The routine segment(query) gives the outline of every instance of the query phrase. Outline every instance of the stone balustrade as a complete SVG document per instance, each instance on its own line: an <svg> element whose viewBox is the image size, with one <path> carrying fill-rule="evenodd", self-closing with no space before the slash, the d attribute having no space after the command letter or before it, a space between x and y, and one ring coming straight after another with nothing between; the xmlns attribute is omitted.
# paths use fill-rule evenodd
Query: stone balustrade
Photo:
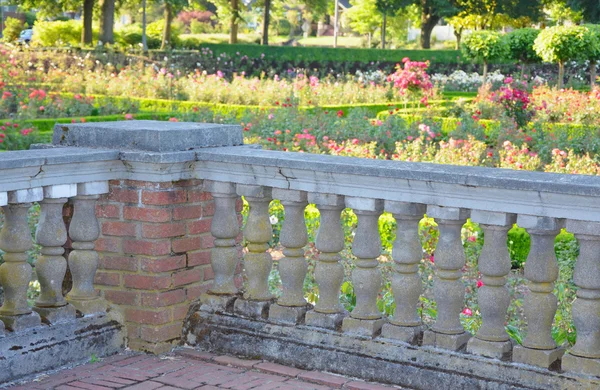
<svg viewBox="0 0 600 390"><path fill-rule="evenodd" d="M46 324L67 323L77 316L92 317L107 310L122 311L131 347L157 352L179 341L182 321L184 342L235 353L267 358L312 369L321 369L419 388L438 386L518 388L587 388L600 386L600 260L598 254L600 219L600 177L384 161L269 151L242 145L239 127L141 121L134 123L64 125L55 130L55 147L0 154L0 195L5 221L0 237L5 262L0 268L0 283L5 289L5 302L0 311L6 335ZM553 292L558 273L553 241L563 227L575 234L581 247L573 278L578 289L572 311L578 338L573 348L555 344L551 332L558 301ZM522 345L510 339L504 327L510 302L507 284L510 266L506 234L515 222L531 235L531 249L524 269L527 286L523 308L527 322ZM479 224L486 235L477 266L484 286L476 291L483 322L475 335L466 331L459 320L467 292L462 281L465 258L460 231L468 219ZM423 253L418 237L419 222L425 214L435 219L439 229L432 297L438 312L434 322L426 326L419 315L422 286L419 268ZM397 222L390 281L396 307L389 319L376 305L383 283L378 219L383 212L390 212ZM27 301L26 290L32 271L26 256L33 243L26 216L33 201L41 205L35 241L42 252L35 266L42 294L32 306ZM345 275L341 260L345 244L340 215L348 207L359 218L351 248L353 257L351 274ZM309 270L305 250L309 240L303 213L309 203L320 211L320 224L314 245L318 254L314 270ZM268 203L278 199L286 212L279 237L283 257L274 262L269 247L272 235ZM340 291L344 280L351 280L356 298L354 309L348 313L341 304ZM313 307L305 298L304 280L313 271L319 298ZM281 296L274 298L269 289L269 275L275 265L281 278ZM72 290L63 297L61 286L67 264L73 279ZM249 209L246 224L241 226L239 198L244 197ZM65 203L73 208L68 230L61 217ZM104 134L117 134L114 142L104 138L101 149L89 148ZM72 249L66 261L63 256L66 241ZM190 302L199 296L201 300L187 312ZM246 250L239 250L242 233ZM112 206L115 216L104 216Z"/></svg>

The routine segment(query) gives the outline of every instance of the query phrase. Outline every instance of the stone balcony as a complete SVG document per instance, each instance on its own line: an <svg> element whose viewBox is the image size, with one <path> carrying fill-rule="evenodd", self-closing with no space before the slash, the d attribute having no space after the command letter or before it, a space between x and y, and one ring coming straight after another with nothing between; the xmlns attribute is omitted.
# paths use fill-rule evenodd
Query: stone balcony
<svg viewBox="0 0 600 390"><path fill-rule="evenodd" d="M38 146L36 150L0 154L0 199L6 219L0 235L0 247L5 253L0 278L6 294L0 317L6 328L1 344L0 381L24 375L34 369L45 369L94 354L112 354L126 343L133 349L155 353L163 352L182 342L213 351L258 357L304 369L321 370L414 388L594 388L600 385L600 178L596 177L362 159L266 151L242 143L241 129L235 126L138 121L134 122L57 125L52 146ZM550 334L557 305L553 290L558 273L553 240L563 226L577 237L581 249L574 273L578 292L572 310L578 340L569 351L557 345ZM520 346L511 340L504 328L509 299L506 284L511 265L506 242L507 232L515 222L531 235L531 248L524 272L528 283L524 309L528 322L527 335ZM482 226L486 239L477 265L485 285L477 292L483 323L475 335L466 332L459 321L466 289L461 281L465 261L460 230L468 218ZM440 237L436 252L434 292L438 318L429 328L416 313L421 290L418 266L423 254L417 235L419 221L425 213L437 221ZM397 223L392 284L396 308L394 317L386 318L375 303L383 282L378 260L382 252L377 220L383 211L391 212ZM339 256L345 244L339 216L344 208L353 209L359 220L351 251L356 258L351 278L356 292L356 307L348 314L338 299L344 276ZM303 249L308 241L303 209L312 202L322 215L315 245L320 255L314 273L320 298L314 307L304 299L303 283L308 271ZM284 293L276 300L267 289L272 260L267 248L272 236L268 207L270 200L279 199L286 213L280 237L284 257L278 263ZM25 255L33 245L26 214L33 202L39 202L41 215L34 241L42 248L34 267L42 289L40 298L30 308L26 294L32 270ZM64 298L62 287L68 263L73 286ZM249 203L249 214L242 232L241 195ZM45 355L65 351L60 363ZM242 238L248 250L241 251Z"/></svg>

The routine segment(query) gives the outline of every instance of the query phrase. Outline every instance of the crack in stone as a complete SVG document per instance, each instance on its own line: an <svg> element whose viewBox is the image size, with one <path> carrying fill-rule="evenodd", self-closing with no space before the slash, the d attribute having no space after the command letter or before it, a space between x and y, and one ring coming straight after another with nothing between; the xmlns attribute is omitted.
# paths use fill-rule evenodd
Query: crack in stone
<svg viewBox="0 0 600 390"><path fill-rule="evenodd" d="M288 184L288 188L286 189L291 189L291 184L290 179L294 180L298 178L291 176L286 176L282 171L283 168L282 167L278 167L278 172L280 175L284 177Z"/></svg>
<svg viewBox="0 0 600 390"><path fill-rule="evenodd" d="M38 172L30 178L34 179L39 175L44 172L43 167L43 165L41 165Z"/></svg>

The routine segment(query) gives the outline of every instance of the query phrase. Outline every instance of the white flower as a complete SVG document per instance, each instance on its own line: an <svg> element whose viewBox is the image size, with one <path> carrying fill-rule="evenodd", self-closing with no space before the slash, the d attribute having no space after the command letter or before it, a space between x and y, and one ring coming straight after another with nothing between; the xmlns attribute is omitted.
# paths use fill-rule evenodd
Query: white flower
<svg viewBox="0 0 600 390"><path fill-rule="evenodd" d="M277 224L279 220L278 219L275 215L271 215L270 218L270 223L273 224Z"/></svg>

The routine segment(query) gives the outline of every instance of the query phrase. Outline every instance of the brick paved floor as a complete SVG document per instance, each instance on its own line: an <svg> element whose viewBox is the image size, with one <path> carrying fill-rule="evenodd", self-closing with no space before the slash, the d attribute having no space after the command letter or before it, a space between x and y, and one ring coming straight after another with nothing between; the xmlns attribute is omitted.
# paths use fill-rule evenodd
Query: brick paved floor
<svg viewBox="0 0 600 390"><path fill-rule="evenodd" d="M29 382L7 388L11 390L21 389L34 390L45 389L68 390L99 390L122 389L134 390L219 389L246 390L252 389L259 390L279 389L284 390L315 390L339 388L353 390L390 390L394 387L360 381L345 377L314 371L307 371L258 360L246 360L224 355L215 355L190 349L181 349L172 353L160 356L125 353L103 359L98 362L90 363L59 371L49 375L41 375Z"/></svg>

